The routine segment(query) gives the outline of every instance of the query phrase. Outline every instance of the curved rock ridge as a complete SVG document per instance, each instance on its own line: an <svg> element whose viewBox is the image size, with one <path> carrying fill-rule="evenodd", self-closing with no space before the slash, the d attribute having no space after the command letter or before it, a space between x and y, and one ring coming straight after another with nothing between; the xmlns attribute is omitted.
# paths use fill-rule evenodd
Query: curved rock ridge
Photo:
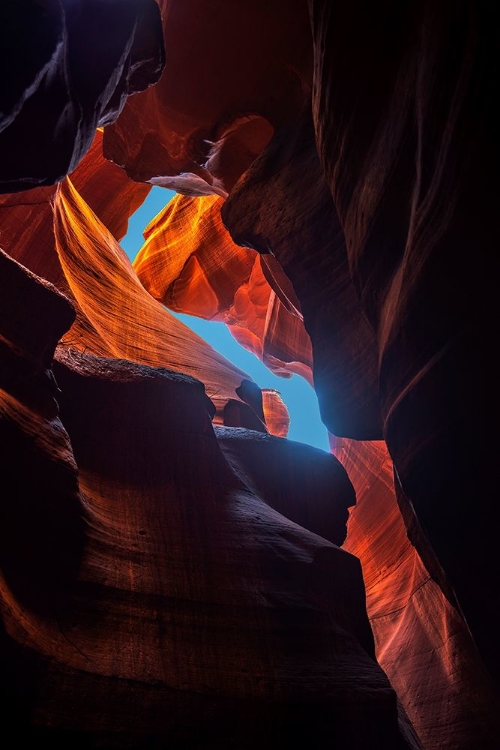
<svg viewBox="0 0 500 750"><path fill-rule="evenodd" d="M229 400L238 400L236 390L248 376L229 362L149 295L139 281L126 255L111 234L90 209L68 178L59 188L54 203L54 229L56 248L64 275L75 301L77 313L75 322L62 340L67 345L105 356L127 359L152 366L162 366L168 363L169 368L201 378L215 407L218 422L224 423L224 410ZM251 408L247 406L248 419L243 415L240 426L255 426Z"/></svg>
<svg viewBox="0 0 500 750"><path fill-rule="evenodd" d="M362 309L350 276L343 232L319 164L310 111L308 106L293 125L282 128L237 184L222 208L222 218L236 243L251 246L261 253L267 279L274 291L303 322L302 342L292 331L285 316L281 316L281 339L291 341L295 349L295 359L310 364L323 422L332 434L366 440L382 437L378 393L376 347L375 336ZM303 352L300 347L305 338L305 330L309 334L312 350ZM293 326L298 329L300 323L298 319Z"/></svg>
<svg viewBox="0 0 500 750"><path fill-rule="evenodd" d="M0 7L0 49L5 77L0 90L0 245L0 400L1 473L0 574L0 683L10 728L28 744L101 748L333 746L355 748L422 747L426 750L498 750L500 736L496 529L494 522L494 342L498 339L494 261L498 244L498 117L491 92L498 88L498 20L495 5L474 0L340 4L327 0L235 2L128 1L66 0L8 0ZM315 387L334 456L284 441L290 417L277 392L260 388L171 315L164 306L225 322L235 338L279 375L301 374ZM119 245L130 217L155 183L181 194L145 230L145 243L133 269Z"/></svg>
<svg viewBox="0 0 500 750"><path fill-rule="evenodd" d="M497 115L492 106L491 92L498 84L498 51L492 30L499 24L495 7L479 3L386 3L383 15L377 7L364 2L365 16L361 29L357 13L351 6L310 0L314 49L313 115L319 155L345 238L350 272L365 313L373 328L377 339L380 398L383 432L401 485L448 580L483 659L495 681L500 684L497 606L488 592L495 588L499 573L489 503L492 488L484 468L493 458L487 415L496 391L490 368L490 342L498 337L490 260L499 240L495 215L498 196L496 133Z"/></svg>
<svg viewBox="0 0 500 750"><path fill-rule="evenodd" d="M0 195L0 244L5 251L39 276L52 282L67 295L72 296L55 250L52 204L57 190L55 186L26 190L19 193ZM119 242L127 233L128 219L143 202L152 187L131 181L122 170L104 158L102 154L103 129L96 131L91 147L78 166L71 174L71 182L92 211Z"/></svg>
<svg viewBox="0 0 500 750"><path fill-rule="evenodd" d="M96 127L110 124L117 118L129 95L142 91L159 80L165 61L159 8L153 0L87 0L81 3L70 0L5 0L0 10L0 49L2 70L12 71L3 81L0 94L0 159L1 163L0 192L15 192L57 182L74 169L91 146Z"/></svg>
<svg viewBox="0 0 500 750"><path fill-rule="evenodd" d="M254 250L236 245L222 222L221 209L225 202L218 196L190 197L178 195L144 229L145 241L132 264L141 282L153 297L171 309L211 320L223 321L240 344L254 353L276 374L289 378L295 372L311 382L311 343L302 323L300 306L289 280L271 256L264 258L258 256Z"/></svg>
<svg viewBox="0 0 500 750"><path fill-rule="evenodd" d="M357 560L330 543L290 521L269 506L279 503L279 478L294 467L304 486L315 487L312 478L302 475L293 456L293 444L271 437L284 448L275 478L257 476L247 463L245 476L224 459L219 440L242 431L225 428L214 435L201 386L178 374L62 350L54 369L61 388L61 416L71 436L88 523L86 555L82 562L76 612L82 612L71 632L71 666L89 675L134 680L138 698L153 682L163 710L153 722L134 716L134 727L113 701L109 719L101 713L90 728L100 731L119 714L120 724L139 736L145 730L189 743L199 741L207 720L218 725L217 742L248 746L263 734L278 738L282 732L322 738L329 736L361 748L370 735L381 745L405 746L397 728L395 697L374 659L372 638L364 608L364 592ZM331 478L323 475L335 468L340 516L337 522L345 522L345 506L354 498L345 472L328 456L319 452L317 481L331 486ZM186 716L190 695L202 711ZM307 645L303 657L297 643L305 638ZM115 447L112 457L104 449L112 440ZM333 633L340 639L337 649L331 649ZM270 705L275 706L276 719L268 720ZM96 416L89 420L88 405L95 406Z"/></svg>
<svg viewBox="0 0 500 750"><path fill-rule="evenodd" d="M316 450L315 474L303 475L297 464L303 447L273 437L277 475L264 477L251 457L243 475L225 460L211 423L210 406L203 384L183 374L114 358L105 358L60 346L52 363L55 342L73 318L71 304L52 287L1 253L0 264L11 293L1 299L4 314L25 294L40 304L37 335L31 342L23 313L13 313L1 339L31 377L31 388L16 380L16 395L2 382L0 428L11 453L2 454L3 476L14 475L16 464L12 459L21 448L26 470L13 478L11 494L4 496L0 579L2 688L9 709L4 728L25 740L53 739L57 748L70 743L126 748L157 743L203 744L207 732L215 732L218 744L251 747L256 742L295 737L323 742L325 738L360 749L373 739L379 746L410 747L398 728L396 696L374 657L373 640L365 611L362 575L356 558L272 509L287 495L279 487L279 477L295 471L297 493L336 483L339 495L332 489L341 529L354 496L347 475L334 458ZM225 443L231 430L225 427L218 437ZM236 438L248 439L249 431L235 431Z"/></svg>
<svg viewBox="0 0 500 750"><path fill-rule="evenodd" d="M352 485L342 465L333 455L304 444L261 433L257 434L248 429L215 426L214 430L219 444L226 459L237 475L269 505L301 526L327 539L337 545L343 545L347 532L348 510L356 501Z"/></svg>
<svg viewBox="0 0 500 750"><path fill-rule="evenodd" d="M158 85L128 101L118 121L105 132L105 156L123 167L134 180L145 181L161 178L161 183L188 195L225 194L268 141L274 129L294 114L295 109L310 88L312 60L307 3L301 0L292 4L285 0L234 3L230 0L217 0L209 5L203 0L194 0L188 6L181 0L160 0L168 62ZM171 176L175 182L165 183L166 176Z"/></svg>
<svg viewBox="0 0 500 750"><path fill-rule="evenodd" d="M345 468L356 492L356 507L351 510L345 548L360 559L367 593L367 609L375 639L377 658L393 684L424 747L469 748L477 747L494 748L500 732L497 693L480 658L469 631L457 607L455 598L426 539L415 539L415 520L406 524L413 530L410 535L403 519L412 513L400 513L400 503L409 501L396 497L393 464L384 441L363 442L332 438L332 450Z"/></svg>
<svg viewBox="0 0 500 750"><path fill-rule="evenodd" d="M0 273L5 286L0 302L0 466L2 478L0 540L0 586L2 593L2 615L19 605L33 612L33 628L48 610L57 611L71 587L77 570L82 543L82 525L77 469L68 435L60 420L57 400L58 388L51 369L52 358L57 341L73 320L74 312L69 301L50 284L41 280L0 250Z"/></svg>

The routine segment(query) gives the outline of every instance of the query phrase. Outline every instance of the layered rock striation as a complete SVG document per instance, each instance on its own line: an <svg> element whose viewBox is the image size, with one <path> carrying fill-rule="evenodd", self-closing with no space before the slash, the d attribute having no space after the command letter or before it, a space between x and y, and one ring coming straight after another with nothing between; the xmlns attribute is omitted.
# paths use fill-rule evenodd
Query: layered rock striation
<svg viewBox="0 0 500 750"><path fill-rule="evenodd" d="M2 478L9 491L2 499L1 656L6 668L3 690L9 711L6 727L25 741L49 740L57 747L69 742L95 747L130 747L163 745L253 747L256 742L322 741L327 735L339 745L409 747L398 726L396 694L375 659L373 638L365 609L364 587L358 559L336 546L345 539L347 510L356 500L346 472L333 456L252 430L211 427L212 405L201 382L182 374L121 359L101 357L60 346L51 364L56 340L73 315L67 298L2 254L2 271L14 295L2 298L3 313L24 295L43 304L44 313L25 334L25 315L12 315L3 330L2 366L17 354L17 382L2 382L1 436L11 451L2 454ZM263 451L272 456L275 475L262 470ZM31 388L23 388L21 373L34 382ZM331 542L313 531L323 527ZM290 508L291 521L280 513Z"/></svg>
<svg viewBox="0 0 500 750"><path fill-rule="evenodd" d="M493 260L498 243L496 117L492 94L499 77L494 6L477 2L341 4L327 0L252 2L86 2L22 0L0 9L4 69L14 71L0 86L0 393L1 483L0 577L2 692L8 723L25 741L105 748L308 746L496 750L500 741L497 581L491 424L495 392L491 352L497 336ZM178 321L166 308L225 322L234 337L280 376L300 375L313 384L331 440L331 455L285 440L290 416L277 391L263 389ZM120 246L130 218L154 185L170 187L179 194L144 230L144 243L132 265Z"/></svg>

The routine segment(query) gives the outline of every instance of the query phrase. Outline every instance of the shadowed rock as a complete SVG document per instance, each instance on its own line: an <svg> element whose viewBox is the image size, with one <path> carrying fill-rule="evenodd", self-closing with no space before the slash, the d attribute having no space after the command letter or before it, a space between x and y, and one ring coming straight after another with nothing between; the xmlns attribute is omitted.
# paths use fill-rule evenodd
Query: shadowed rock
<svg viewBox="0 0 500 750"><path fill-rule="evenodd" d="M0 651L4 732L28 746L107 748L333 746L364 749L424 746L427 750L498 750L498 655L497 568L494 511L495 440L489 435L496 390L491 355L496 340L497 156L498 21L491 2L338 3L327 0L232 2L133 1L21 0L1 3L0 184L0 243L7 253L66 293L71 302L4 254L0 256L0 436L1 440ZM228 324L234 337L279 375L298 373L315 385L340 468L332 457L269 435L286 435L290 417L277 392L244 383L249 378L170 315L161 303ZM150 225L135 271L117 242L152 184L170 185L183 194ZM164 63L159 13L169 60L159 85L127 99L159 78ZM223 224L220 211L237 240L256 249L237 247Z"/></svg>
<svg viewBox="0 0 500 750"><path fill-rule="evenodd" d="M0 9L0 61L2 70L14 71L3 78L0 97L0 192L14 192L57 182L74 169L91 146L97 126L108 125L118 117L128 95L141 91L158 81L164 65L164 52L159 9L153 0L84 0L4 0Z"/></svg>
<svg viewBox="0 0 500 750"><path fill-rule="evenodd" d="M495 293L492 286L491 257L499 243L496 209L498 201L497 115L492 106L491 92L498 84L498 46L492 32L499 23L494 5L471 2L361 4L364 22L360 24L358 8L322 0L310 0L315 57L313 113L319 155L345 237L349 267L365 313L376 333L383 432L401 485L451 585L485 664L497 683L500 677L498 638L499 618L495 599L489 592L495 588L499 573L489 504L493 488L486 468L494 459L487 417L496 392L490 364L491 342L497 337Z"/></svg>
<svg viewBox="0 0 500 750"><path fill-rule="evenodd" d="M222 218L236 243L270 254L272 265L266 266L269 284L291 310L296 306L295 295L299 297L304 326L311 339L313 359L313 379L323 421L332 434L360 439L381 438L375 336L362 310L351 279L343 233L331 196L322 174L317 154L310 114L307 109L300 119L291 126L282 129L237 184L222 208ZM280 266L285 273L285 285L278 276Z"/></svg>

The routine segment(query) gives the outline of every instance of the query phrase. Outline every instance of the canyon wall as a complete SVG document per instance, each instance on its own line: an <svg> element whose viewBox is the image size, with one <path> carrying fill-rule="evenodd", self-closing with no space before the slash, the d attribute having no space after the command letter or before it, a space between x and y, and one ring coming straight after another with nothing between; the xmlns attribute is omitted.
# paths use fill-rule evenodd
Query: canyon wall
<svg viewBox="0 0 500 750"><path fill-rule="evenodd" d="M493 507L493 344L497 337L493 259L498 243L494 88L498 78L497 18L492 5L475 2L342 4L327 0L185 3L180 0L99 2L8 0L0 11L4 79L0 97L0 437L1 441L0 640L3 728L29 743L46 739L55 747L125 748L286 746L494 750L500 743L497 564ZM168 309L226 323L233 336L279 376L302 376L314 387L331 442L331 454L286 439L290 416L278 392L260 386L173 316ZM120 246L129 220L155 184L179 193L147 226L133 266Z"/></svg>

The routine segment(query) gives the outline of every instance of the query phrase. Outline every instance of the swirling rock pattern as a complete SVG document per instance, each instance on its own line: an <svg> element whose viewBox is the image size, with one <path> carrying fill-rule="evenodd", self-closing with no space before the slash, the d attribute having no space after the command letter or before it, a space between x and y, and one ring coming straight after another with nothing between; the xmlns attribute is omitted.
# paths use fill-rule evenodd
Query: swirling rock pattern
<svg viewBox="0 0 500 750"><path fill-rule="evenodd" d="M0 102L0 158L2 165L0 192L12 192L52 184L74 170L92 144L96 127L110 124L117 118L129 95L142 91L159 80L165 61L159 9L153 0L109 0L105 4L95 0L83 2L71 0L5 0L0 11L2 70L13 71L3 81Z"/></svg>
<svg viewBox="0 0 500 750"><path fill-rule="evenodd" d="M439 4L385 4L385 11L363 2L365 17L360 31L357 15L347 6L313 0L310 4L315 51L314 120L319 154L346 240L349 267L364 310L377 335L381 410L385 437L402 486L452 586L479 649L495 680L499 678L496 604L488 594L498 576L498 564L487 551L494 548L489 512L476 512L474 498L486 498L492 491L483 469L492 452L485 418L495 394L488 363L494 313L491 306L489 259L498 238L493 205L497 191L494 134L496 120L491 108L491 91L498 73L496 46L490 31L497 24L491 8L472 2Z"/></svg>
<svg viewBox="0 0 500 750"><path fill-rule="evenodd" d="M262 435L224 429L217 436L211 424L211 404L201 383L186 375L114 358L104 358L59 346L52 366L55 343L74 315L67 299L2 253L0 261L13 296L2 299L2 313L13 307L23 293L43 305L44 314L26 331L25 316L13 313L3 331L2 364L14 357L15 372L34 382L2 382L0 431L10 451L2 456L2 475L12 489L2 500L1 599L3 620L0 649L7 670L8 728L27 742L48 738L58 746L83 741L89 746L128 747L159 744L211 745L251 747L257 742L321 741L328 735L338 744L361 748L373 740L378 746L409 747L398 728L396 695L376 661L371 630L366 616L361 568L356 558L278 512L288 504L282 478L288 475L296 487L290 514L314 529L324 518L339 542L345 535L345 519L355 496L346 473L333 457L268 435L276 473L262 473ZM237 466L236 457L247 439L258 453L244 451L243 463ZM315 470L308 475L299 470L309 451ZM299 503L302 492L311 492L311 506L304 514ZM332 503L313 493L323 487L328 490ZM20 476L15 461L19 453L26 462Z"/></svg>
<svg viewBox="0 0 500 750"><path fill-rule="evenodd" d="M495 8L477 1L342 4L324 0L241 2L8 0L0 8L1 63L5 74L0 91L0 400L1 476L0 583L3 728L28 744L103 748L331 746L356 749L496 750L499 745L497 562L493 513L495 442L487 433L495 397L491 351L497 336L493 263L498 242L497 115L493 105L498 76ZM166 307L225 322L236 339L284 378L296 372L315 385L333 456L285 440L290 415L277 392L261 388L172 316ZM154 184L177 189L178 197L145 228L145 243L132 266L119 245L130 217Z"/></svg>

